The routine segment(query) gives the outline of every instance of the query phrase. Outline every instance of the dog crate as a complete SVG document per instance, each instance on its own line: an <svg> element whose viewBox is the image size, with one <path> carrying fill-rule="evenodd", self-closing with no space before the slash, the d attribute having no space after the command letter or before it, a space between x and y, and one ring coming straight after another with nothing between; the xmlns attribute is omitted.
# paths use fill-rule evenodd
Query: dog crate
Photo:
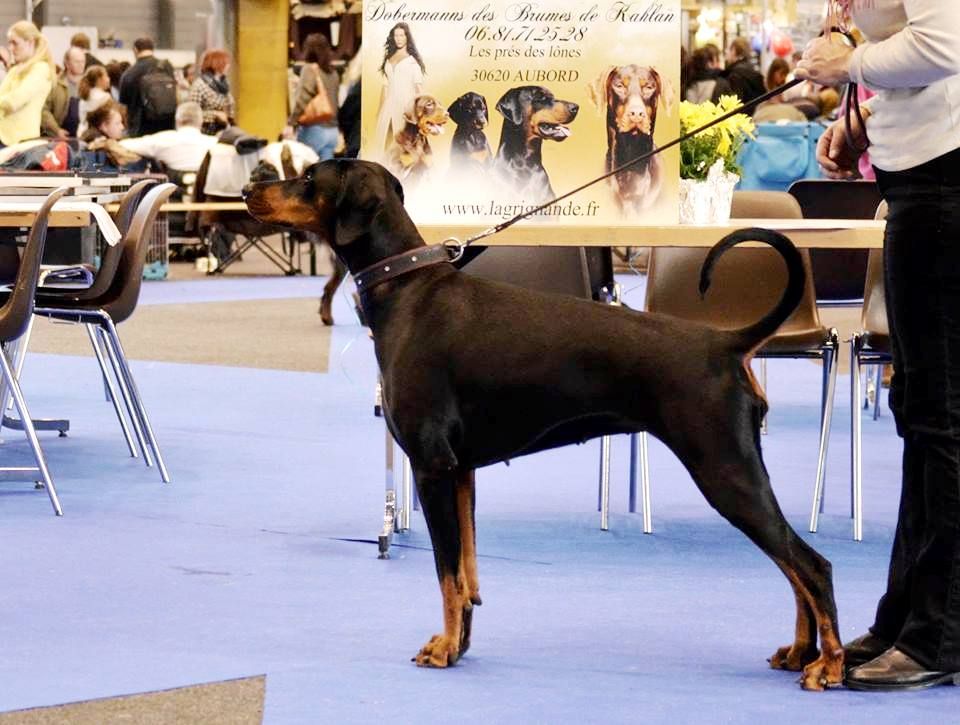
<svg viewBox="0 0 960 725"><path fill-rule="evenodd" d="M149 280L162 280L167 278L169 270L169 235L167 214L161 211L157 216L152 226L147 244L147 250L143 273L143 278ZM96 234L96 255L93 261L98 268L106 242L98 228Z"/></svg>

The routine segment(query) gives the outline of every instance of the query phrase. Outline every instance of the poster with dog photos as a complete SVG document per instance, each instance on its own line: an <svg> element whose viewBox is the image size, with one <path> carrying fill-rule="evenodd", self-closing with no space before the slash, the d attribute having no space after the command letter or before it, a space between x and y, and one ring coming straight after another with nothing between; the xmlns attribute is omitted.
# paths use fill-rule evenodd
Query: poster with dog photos
<svg viewBox="0 0 960 725"><path fill-rule="evenodd" d="M680 0L543 0L537 3L506 0L366 0L364 8L361 158L380 162L402 180L408 212L417 224L493 224L543 204L679 136ZM523 223L591 227L677 223L680 154L675 146L539 212Z"/></svg>

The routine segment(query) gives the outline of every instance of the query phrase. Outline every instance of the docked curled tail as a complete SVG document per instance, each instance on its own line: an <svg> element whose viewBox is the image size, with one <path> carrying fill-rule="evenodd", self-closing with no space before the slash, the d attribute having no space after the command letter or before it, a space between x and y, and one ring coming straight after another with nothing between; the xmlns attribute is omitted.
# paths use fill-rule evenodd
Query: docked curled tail
<svg viewBox="0 0 960 725"><path fill-rule="evenodd" d="M759 346L766 339L775 333L779 327L795 310L803 296L806 274L802 258L798 250L786 236L771 230L759 228L746 228L729 234L719 241L709 252L702 267L699 288L701 296L705 294L710 285L713 268L720 257L729 249L742 242L761 242L769 245L779 252L787 265L788 273L787 285L780 300L769 313L753 324L731 332L741 342L736 346L745 352Z"/></svg>

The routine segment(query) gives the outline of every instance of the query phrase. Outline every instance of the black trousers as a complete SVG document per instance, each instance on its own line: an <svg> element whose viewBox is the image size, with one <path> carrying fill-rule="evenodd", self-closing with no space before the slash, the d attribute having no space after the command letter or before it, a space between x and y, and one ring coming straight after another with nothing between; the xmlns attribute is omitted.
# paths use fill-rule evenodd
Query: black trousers
<svg viewBox="0 0 960 725"><path fill-rule="evenodd" d="M873 631L930 669L960 671L960 149L922 165L902 172L877 172L878 185L889 207L884 247L886 297L894 364L889 400L903 444L902 492L886 592L880 601Z"/></svg>

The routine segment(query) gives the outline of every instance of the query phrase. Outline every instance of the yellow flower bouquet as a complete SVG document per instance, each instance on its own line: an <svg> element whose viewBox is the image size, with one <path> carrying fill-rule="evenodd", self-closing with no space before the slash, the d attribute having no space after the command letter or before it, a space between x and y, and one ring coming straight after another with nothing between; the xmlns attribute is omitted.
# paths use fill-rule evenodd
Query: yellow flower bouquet
<svg viewBox="0 0 960 725"><path fill-rule="evenodd" d="M721 159L725 171L739 175L740 169L736 162L740 149L747 138L753 138L755 127L751 118L745 114L737 114L680 144L681 166L681 178L701 180L706 180L709 170L717 161ZM737 108L741 103L737 96L723 95L717 104L708 101L698 104L683 101L680 105L681 134L686 134Z"/></svg>
<svg viewBox="0 0 960 725"><path fill-rule="evenodd" d="M733 191L739 180L740 168L737 164L737 157L745 141L753 136L755 127L750 117L744 114L736 114L712 127L680 143L680 219L682 223L720 223L729 220ZM681 134L685 135L737 108L740 104L738 97L724 95L717 104L707 102L696 104L684 101L680 105Z"/></svg>

